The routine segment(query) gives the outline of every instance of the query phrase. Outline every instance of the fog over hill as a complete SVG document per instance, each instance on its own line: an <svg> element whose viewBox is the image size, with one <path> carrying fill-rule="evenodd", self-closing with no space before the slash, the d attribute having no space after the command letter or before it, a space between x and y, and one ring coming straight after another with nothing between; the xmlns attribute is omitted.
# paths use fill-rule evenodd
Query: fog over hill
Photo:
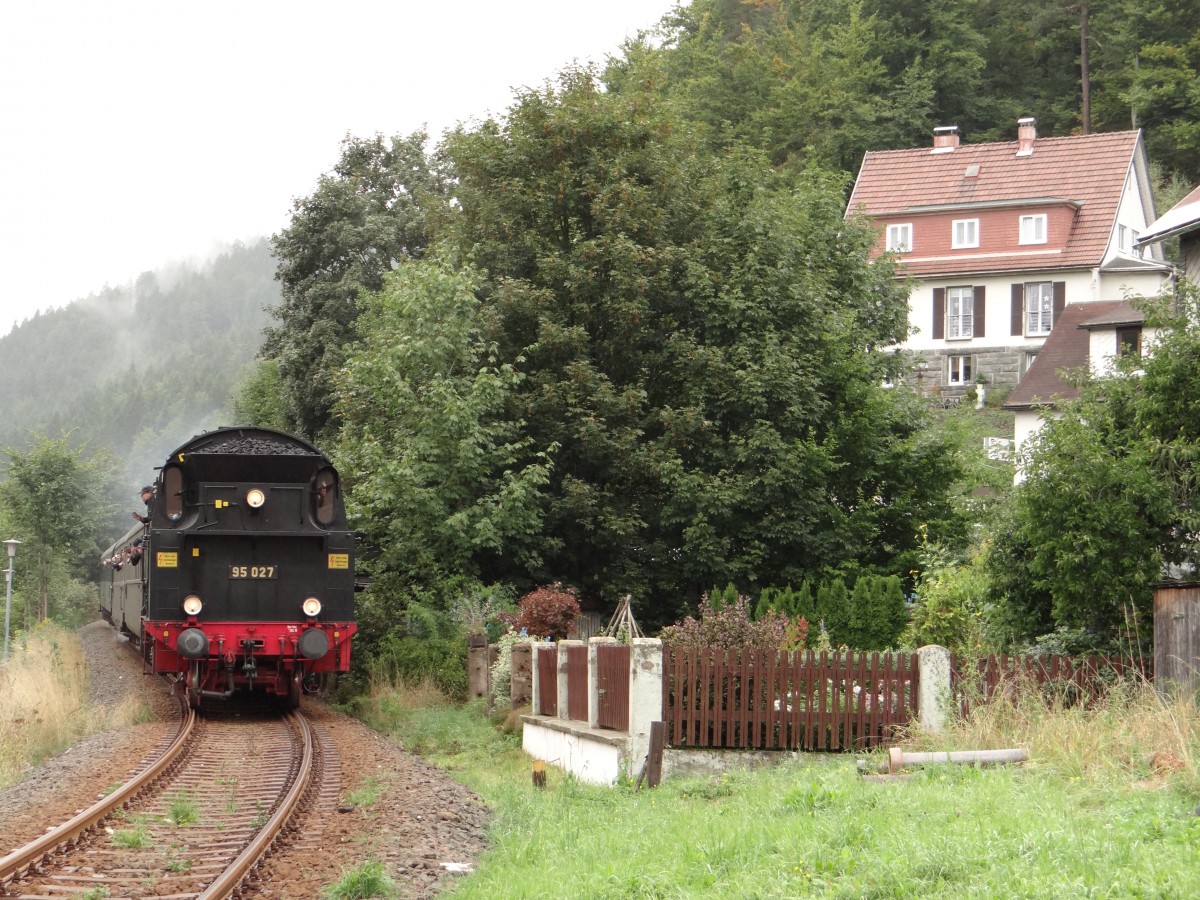
<svg viewBox="0 0 1200 900"><path fill-rule="evenodd" d="M143 273L133 284L105 288L60 309L37 314L0 339L0 444L24 449L36 433L53 438L70 431L73 442L110 450L123 462L131 485L144 482L172 449L196 433L229 422L229 410L236 385L255 356L279 294L269 242L264 238L249 244L238 243L208 262Z"/></svg>

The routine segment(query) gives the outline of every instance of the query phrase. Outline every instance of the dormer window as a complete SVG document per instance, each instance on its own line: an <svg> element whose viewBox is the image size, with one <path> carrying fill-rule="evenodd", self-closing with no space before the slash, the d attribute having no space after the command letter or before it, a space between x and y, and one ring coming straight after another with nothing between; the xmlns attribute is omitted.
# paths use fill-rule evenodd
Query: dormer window
<svg viewBox="0 0 1200 900"><path fill-rule="evenodd" d="M912 223L888 224L886 234L886 250L893 252L902 253L909 252L912 247Z"/></svg>
<svg viewBox="0 0 1200 900"><path fill-rule="evenodd" d="M1037 214L1035 215L1021 215L1020 220L1020 244L1043 244L1047 242L1047 214Z"/></svg>
<svg viewBox="0 0 1200 900"><path fill-rule="evenodd" d="M952 230L952 248L956 249L963 248L973 248L979 246L979 219L961 219L953 221Z"/></svg>

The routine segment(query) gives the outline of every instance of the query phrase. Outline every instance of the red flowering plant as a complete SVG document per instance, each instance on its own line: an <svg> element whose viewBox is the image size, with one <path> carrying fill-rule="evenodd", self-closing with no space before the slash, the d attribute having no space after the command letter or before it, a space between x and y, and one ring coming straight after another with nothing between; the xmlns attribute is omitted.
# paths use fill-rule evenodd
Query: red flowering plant
<svg viewBox="0 0 1200 900"><path fill-rule="evenodd" d="M561 639L566 637L581 612L577 590L559 583L537 588L518 599L518 612L501 614L500 618L518 632L523 630L528 636L544 638Z"/></svg>

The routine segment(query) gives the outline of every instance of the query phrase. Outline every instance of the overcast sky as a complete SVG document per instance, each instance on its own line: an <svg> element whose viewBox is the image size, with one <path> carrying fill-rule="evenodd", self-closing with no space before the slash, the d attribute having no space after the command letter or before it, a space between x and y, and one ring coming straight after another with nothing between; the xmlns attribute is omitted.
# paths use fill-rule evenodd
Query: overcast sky
<svg viewBox="0 0 1200 900"><path fill-rule="evenodd" d="M674 0L340 0L216 0L189 4L154 0L0 0L0 336L39 309L54 308L172 261L202 258L224 243L272 234L286 225L293 198L307 195L336 160L344 135L405 134L427 125L431 133L508 108L514 87L539 85L573 60L602 60L674 6Z"/></svg>

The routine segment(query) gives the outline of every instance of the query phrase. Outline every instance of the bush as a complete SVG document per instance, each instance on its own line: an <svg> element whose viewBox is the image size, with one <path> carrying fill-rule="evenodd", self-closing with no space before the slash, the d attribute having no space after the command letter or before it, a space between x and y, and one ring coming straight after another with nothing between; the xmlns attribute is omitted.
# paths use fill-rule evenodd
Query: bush
<svg viewBox="0 0 1200 900"><path fill-rule="evenodd" d="M776 650L788 646L790 621L783 613L770 609L756 620L751 614L749 599L740 595L731 603L727 600L717 609L706 593L700 603L698 619L689 616L682 621L663 629L660 636L666 646L684 649L698 649L713 647L729 649L746 647L752 650ZM802 631L806 633L808 625L805 621Z"/></svg>
<svg viewBox="0 0 1200 900"><path fill-rule="evenodd" d="M540 587L520 598L516 615L502 613L501 618L509 621L514 630L538 637L558 639L565 639L581 612L576 589L557 583Z"/></svg>

